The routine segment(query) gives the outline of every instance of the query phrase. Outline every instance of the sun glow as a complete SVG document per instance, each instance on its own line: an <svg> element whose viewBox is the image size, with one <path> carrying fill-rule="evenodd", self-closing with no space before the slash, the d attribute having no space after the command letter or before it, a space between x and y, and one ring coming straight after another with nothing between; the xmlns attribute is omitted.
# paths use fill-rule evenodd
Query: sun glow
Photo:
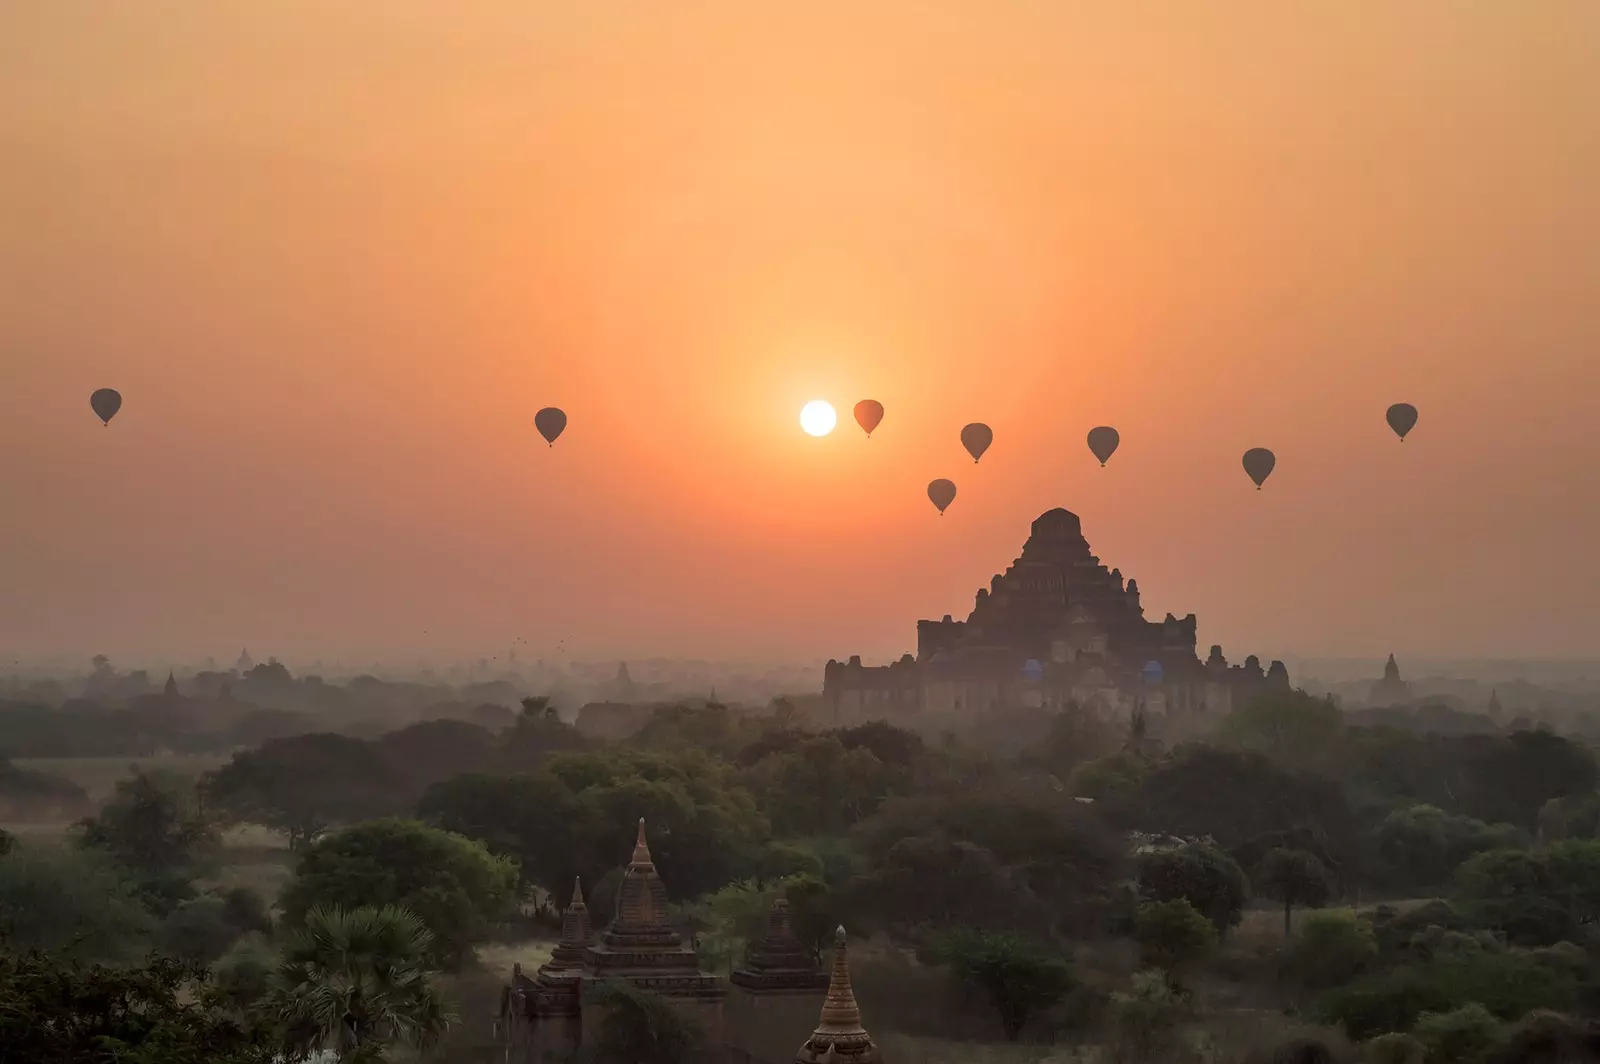
<svg viewBox="0 0 1600 1064"><path fill-rule="evenodd" d="M826 436L833 431L837 423L837 413L830 403L820 399L807 402L800 412L800 425L805 432L814 437Z"/></svg>

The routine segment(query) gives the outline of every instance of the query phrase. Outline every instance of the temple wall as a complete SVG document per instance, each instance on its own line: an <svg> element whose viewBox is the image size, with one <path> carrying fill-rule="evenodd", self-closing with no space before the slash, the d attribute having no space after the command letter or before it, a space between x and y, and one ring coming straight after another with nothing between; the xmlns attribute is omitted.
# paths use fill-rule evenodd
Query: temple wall
<svg viewBox="0 0 1600 1064"><path fill-rule="evenodd" d="M583 1034L583 1025L580 1016L547 1016L538 1018L534 1023L525 1064L546 1064L563 1059L578 1048Z"/></svg>
<svg viewBox="0 0 1600 1064"><path fill-rule="evenodd" d="M726 1040L728 1044L747 1053L756 1061L786 1061L792 1059L796 1047L815 1026L825 993L822 989L802 992L772 992L756 994L735 987L725 1002Z"/></svg>

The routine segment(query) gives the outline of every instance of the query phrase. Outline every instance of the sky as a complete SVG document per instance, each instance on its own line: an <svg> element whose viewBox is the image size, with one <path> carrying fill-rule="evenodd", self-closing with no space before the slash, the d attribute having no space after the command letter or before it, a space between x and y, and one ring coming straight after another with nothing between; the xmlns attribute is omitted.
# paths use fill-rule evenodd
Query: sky
<svg viewBox="0 0 1600 1064"><path fill-rule="evenodd" d="M1032 519L1055 505L1078 512L1095 553L1139 582L1148 615L1197 613L1201 641L1231 655L1598 656L1600 293L1600 6L1590 0L1129 4L1020 0L474 2L291 0L89 2L0 4L0 660L48 654L306 656L494 652L800 660L861 654L870 663L914 649L916 619L970 611L974 591L1017 556ZM840 408L840 430L818 440L799 431L798 410L814 397ZM1279 467L1258 493L1239 464L1251 446L1274 449ZM1097 423L1119 428L1122 448L1100 469L1083 441ZM969 420L993 426L994 447L974 466L957 440ZM1402 445L1382 420L1392 402L1414 402L1421 422ZM547 448L531 424L546 404L568 411L568 431ZM119 388L126 405L107 429L86 402L96 387ZM863 397L888 410L870 441L848 418ZM936 476L959 486L943 518L924 495Z"/></svg>

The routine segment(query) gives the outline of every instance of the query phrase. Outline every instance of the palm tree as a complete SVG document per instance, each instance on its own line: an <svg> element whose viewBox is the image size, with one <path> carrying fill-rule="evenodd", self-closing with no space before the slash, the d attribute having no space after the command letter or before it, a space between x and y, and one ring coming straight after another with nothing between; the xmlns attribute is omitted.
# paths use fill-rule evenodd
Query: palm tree
<svg viewBox="0 0 1600 1064"><path fill-rule="evenodd" d="M423 962L433 937L413 912L393 905L353 909L314 907L306 915L303 927L286 943L280 964L272 976L266 1000L267 1009L283 1024L286 1042L300 1053L331 1052L339 1062L379 1061L386 1045L397 1043L421 1049L434 1044L455 1019L431 982L435 974Z"/></svg>

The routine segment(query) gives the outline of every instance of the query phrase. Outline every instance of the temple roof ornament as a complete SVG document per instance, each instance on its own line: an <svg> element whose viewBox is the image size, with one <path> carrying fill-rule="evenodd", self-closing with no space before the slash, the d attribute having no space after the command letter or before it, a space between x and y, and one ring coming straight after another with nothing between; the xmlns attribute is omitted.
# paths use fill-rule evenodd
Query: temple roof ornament
<svg viewBox="0 0 1600 1064"><path fill-rule="evenodd" d="M581 878L575 877L572 898L562 915L562 929L560 939L552 954L551 960L541 968L541 974L548 972L576 972L582 968L584 952L593 942L592 922L581 890Z"/></svg>
<svg viewBox="0 0 1600 1064"><path fill-rule="evenodd" d="M882 1064L882 1053L863 1026L860 1010L854 995L849 970L845 930L842 926L836 930L834 958L826 997L821 1010L820 1023L797 1053L794 1064L821 1064L828 1062L859 1064Z"/></svg>

